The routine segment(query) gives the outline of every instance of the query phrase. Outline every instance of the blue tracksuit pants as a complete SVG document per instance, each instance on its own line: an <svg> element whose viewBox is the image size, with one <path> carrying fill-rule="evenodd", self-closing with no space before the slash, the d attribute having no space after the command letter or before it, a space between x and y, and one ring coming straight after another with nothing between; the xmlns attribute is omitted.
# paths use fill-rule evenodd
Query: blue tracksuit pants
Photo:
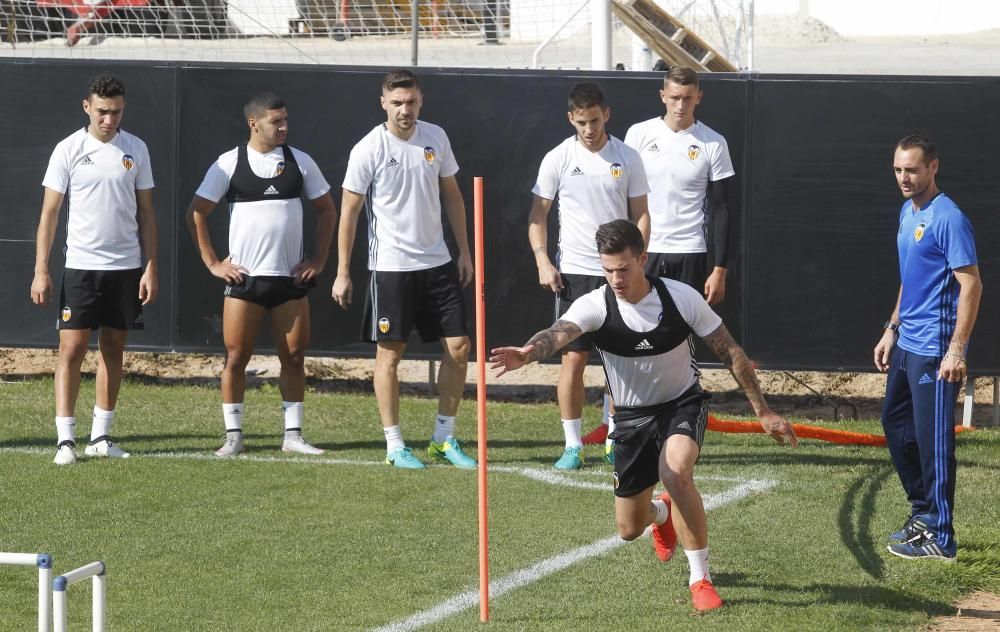
<svg viewBox="0 0 1000 632"><path fill-rule="evenodd" d="M893 351L887 378L886 394L881 419L891 458L911 506L912 515L923 515L930 530L936 534L939 546L947 546L954 540L953 515L956 470L954 416L955 403L959 384L938 379L940 358L915 354L896 347Z"/></svg>

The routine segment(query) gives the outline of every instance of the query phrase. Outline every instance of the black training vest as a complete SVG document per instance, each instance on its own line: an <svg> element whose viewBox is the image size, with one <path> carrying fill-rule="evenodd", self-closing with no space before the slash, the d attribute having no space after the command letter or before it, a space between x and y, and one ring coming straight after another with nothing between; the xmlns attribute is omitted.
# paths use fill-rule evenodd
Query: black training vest
<svg viewBox="0 0 1000 632"><path fill-rule="evenodd" d="M239 144L238 149L238 160L226 194L227 202L232 203L295 199L301 196L303 184L303 177L291 150L286 144L281 146L284 157L285 166L281 173L272 178L261 178L254 173L249 164L246 144Z"/></svg>
<svg viewBox="0 0 1000 632"><path fill-rule="evenodd" d="M682 344L686 343L693 331L681 315L663 282L658 278L646 276L647 279L658 294L661 302L662 315L655 329L645 332L636 332L629 328L622 318L614 292L610 285L605 286L605 298L607 314L601 327L591 334L594 343L600 350L622 357L640 357L664 354Z"/></svg>

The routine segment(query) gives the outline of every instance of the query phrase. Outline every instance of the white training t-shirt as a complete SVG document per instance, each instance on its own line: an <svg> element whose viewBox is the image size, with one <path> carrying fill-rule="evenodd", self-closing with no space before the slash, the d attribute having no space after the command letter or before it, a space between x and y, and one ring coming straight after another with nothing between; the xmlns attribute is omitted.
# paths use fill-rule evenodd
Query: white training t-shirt
<svg viewBox="0 0 1000 632"><path fill-rule="evenodd" d="M68 196L66 268L84 270L123 270L140 268L142 264L138 227L136 191L154 188L149 154L145 143L134 135L121 130L107 143L101 142L83 128L58 143L52 154L42 183L44 187Z"/></svg>
<svg viewBox="0 0 1000 632"><path fill-rule="evenodd" d="M230 205L229 252L227 257L232 263L246 267L250 276L292 276L291 269L303 259L303 212L301 200L297 198L234 203ZM221 155L210 167L195 195L217 203L225 197L238 162L238 147ZM313 159L307 154L295 148L290 149L303 177L303 194L310 200L317 199L327 193L330 187ZM279 169L284 169L284 154L280 146L263 155L247 145L247 158L251 169L257 177L272 178L279 175Z"/></svg>
<svg viewBox="0 0 1000 632"><path fill-rule="evenodd" d="M735 174L725 138L699 121L687 129L677 132L672 131L662 119L658 117L632 125L625 136L625 143L640 153L648 179L650 190L648 201L651 224L649 253L707 253L707 195L709 182L722 180Z"/></svg>
<svg viewBox="0 0 1000 632"><path fill-rule="evenodd" d="M681 395L697 382L696 364L689 344L683 343L663 354L641 357L623 357L599 350L606 371L611 392L615 394L617 405L624 407L644 406L672 401ZM722 324L722 320L711 308L698 291L678 281L664 278L663 281L680 314L698 337L704 337L716 331ZM607 313L603 287L590 292L576 300L560 319L575 323L584 333L596 331L604 324ZM654 330L662 317L662 304L655 289L651 287L650 293L634 305L616 297L617 304L623 320L628 327L638 333Z"/></svg>
<svg viewBox="0 0 1000 632"><path fill-rule="evenodd" d="M406 141L390 133L385 124L377 126L355 145L351 152L342 188L367 196L366 207L369 223L369 270L384 271L408 271L428 269L448 263L451 259L444 237L441 217L440 178L455 175L459 169L446 133L440 126L417 120L415 133Z"/></svg>
<svg viewBox="0 0 1000 632"><path fill-rule="evenodd" d="M604 276L595 241L596 230L602 224L619 219L629 219L628 199L646 195L648 191L647 180L639 155L620 140L609 135L607 144L598 152L592 152L582 146L573 135L546 154L541 163L536 183L531 191L536 195L547 200L558 199L559 234L557 264L560 271L564 273Z"/></svg>

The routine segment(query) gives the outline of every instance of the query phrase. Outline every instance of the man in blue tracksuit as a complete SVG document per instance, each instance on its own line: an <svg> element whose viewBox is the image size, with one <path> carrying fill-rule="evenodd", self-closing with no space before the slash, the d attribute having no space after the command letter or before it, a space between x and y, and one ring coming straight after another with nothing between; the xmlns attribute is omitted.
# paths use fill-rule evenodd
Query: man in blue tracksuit
<svg viewBox="0 0 1000 632"><path fill-rule="evenodd" d="M901 283L897 304L874 351L874 362L879 371L888 371L882 422L891 457L911 506L911 514L901 529L890 536L889 552L908 559L956 559L956 544L952 527L956 473L954 412L957 390L967 373L966 352L978 310L982 290L971 223L954 202L937 188L935 178L939 165L934 144L923 136L907 136L897 143L894 156L894 173L905 200L901 210L897 238Z"/></svg>

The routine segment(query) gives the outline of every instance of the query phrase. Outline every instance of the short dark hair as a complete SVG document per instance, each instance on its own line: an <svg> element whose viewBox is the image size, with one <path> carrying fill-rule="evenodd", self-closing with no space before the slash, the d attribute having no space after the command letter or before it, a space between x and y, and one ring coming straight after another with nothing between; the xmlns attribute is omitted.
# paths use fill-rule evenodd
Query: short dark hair
<svg viewBox="0 0 1000 632"><path fill-rule="evenodd" d="M923 161L925 165L929 165L933 160L937 159L937 152L934 143L927 137L920 135L911 134L898 141L894 150L907 150L915 148L920 148L923 152Z"/></svg>
<svg viewBox="0 0 1000 632"><path fill-rule="evenodd" d="M645 250L643 237L638 227L631 221L620 219L600 225L595 236L596 243L599 254L619 254L631 249L636 256L641 255Z"/></svg>
<svg viewBox="0 0 1000 632"><path fill-rule="evenodd" d="M265 91L256 94L247 101L244 106L244 115L247 119L260 117L265 111L281 109L287 107L282 98L274 93Z"/></svg>
<svg viewBox="0 0 1000 632"><path fill-rule="evenodd" d="M664 84L673 83L684 86L688 85L692 85L699 89L699 77L697 72L693 68L682 66L676 66L669 69L664 78Z"/></svg>
<svg viewBox="0 0 1000 632"><path fill-rule="evenodd" d="M568 111L585 110L597 106L605 110L605 97L600 85L595 82L580 82L573 85L568 94Z"/></svg>
<svg viewBox="0 0 1000 632"><path fill-rule="evenodd" d="M415 88L421 91L421 87L418 79L411 71L404 69L396 69L388 73L383 77L382 84L382 92L388 92L398 88Z"/></svg>
<svg viewBox="0 0 1000 632"><path fill-rule="evenodd" d="M125 89L123 83L117 78L109 74L99 74L91 79L88 85L87 99L94 95L100 98L111 98L125 95Z"/></svg>

